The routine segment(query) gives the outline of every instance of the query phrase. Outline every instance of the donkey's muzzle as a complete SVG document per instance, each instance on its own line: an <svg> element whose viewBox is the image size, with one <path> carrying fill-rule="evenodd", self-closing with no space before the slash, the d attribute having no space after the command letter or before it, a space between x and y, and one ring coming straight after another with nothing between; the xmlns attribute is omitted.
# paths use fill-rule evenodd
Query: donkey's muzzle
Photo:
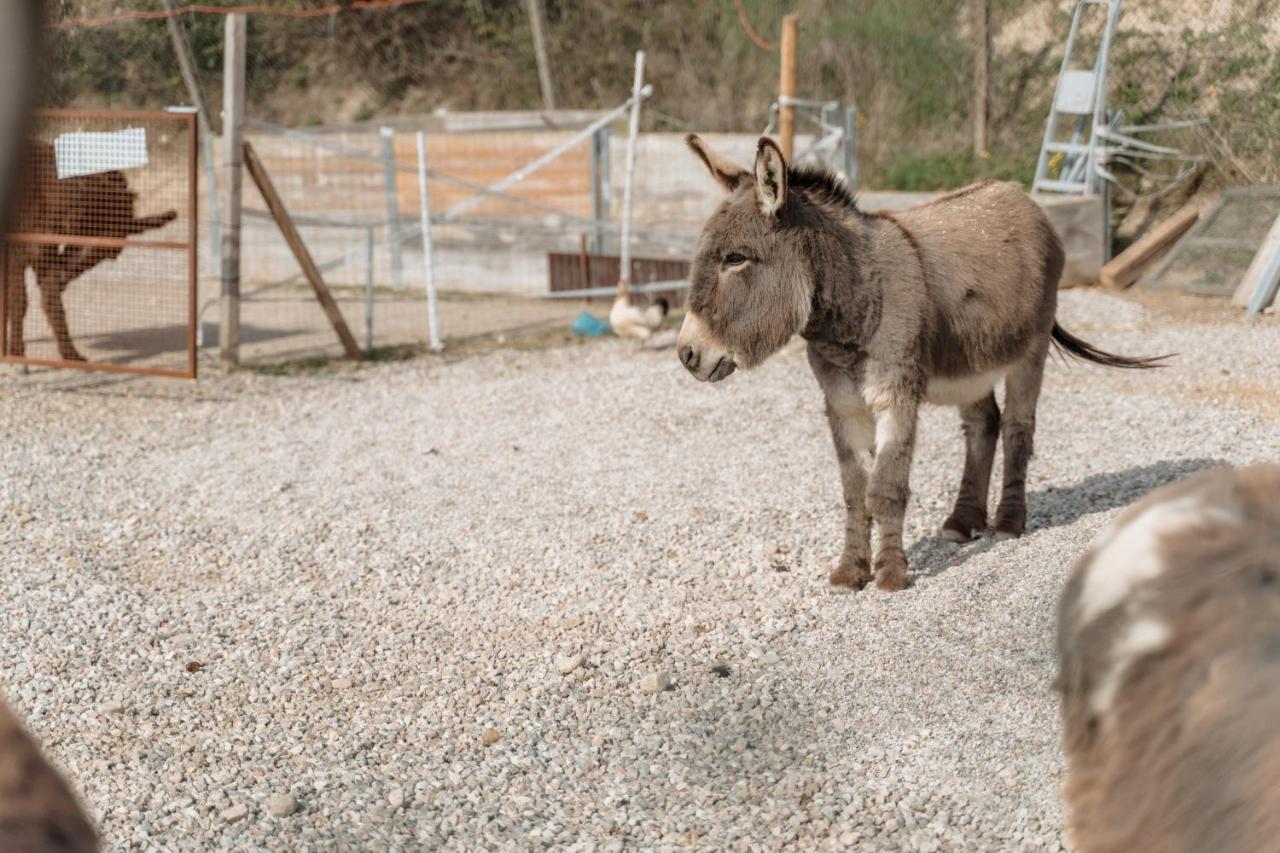
<svg viewBox="0 0 1280 853"><path fill-rule="evenodd" d="M717 382L727 377L735 371L736 367L736 362L731 358L726 356L719 359L713 367L711 372L706 379L711 382Z"/></svg>
<svg viewBox="0 0 1280 853"><path fill-rule="evenodd" d="M678 353L681 362L689 372L701 381L717 382L725 378L734 372L736 368L736 362L729 355L719 356L713 364L704 364L703 351L694 350L689 344L679 348Z"/></svg>
<svg viewBox="0 0 1280 853"><path fill-rule="evenodd" d="M677 344L677 354L683 366L700 381L718 382L733 373L737 366L732 352L715 344L715 340L708 340L696 315L689 313L686 317Z"/></svg>

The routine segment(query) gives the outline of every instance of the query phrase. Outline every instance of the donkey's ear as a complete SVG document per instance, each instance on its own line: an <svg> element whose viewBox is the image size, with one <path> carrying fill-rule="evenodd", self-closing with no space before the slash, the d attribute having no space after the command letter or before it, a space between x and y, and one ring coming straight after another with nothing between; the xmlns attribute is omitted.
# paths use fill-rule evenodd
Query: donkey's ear
<svg viewBox="0 0 1280 853"><path fill-rule="evenodd" d="M758 205L762 213L768 216L776 216L785 205L788 187L787 165L780 149L774 141L767 136L760 138L755 163L755 186Z"/></svg>
<svg viewBox="0 0 1280 853"><path fill-rule="evenodd" d="M706 144L698 135L692 133L686 136L685 141L694 153L702 160L710 175L728 191L733 192L745 181L750 178L750 173L744 168L722 156L710 148Z"/></svg>

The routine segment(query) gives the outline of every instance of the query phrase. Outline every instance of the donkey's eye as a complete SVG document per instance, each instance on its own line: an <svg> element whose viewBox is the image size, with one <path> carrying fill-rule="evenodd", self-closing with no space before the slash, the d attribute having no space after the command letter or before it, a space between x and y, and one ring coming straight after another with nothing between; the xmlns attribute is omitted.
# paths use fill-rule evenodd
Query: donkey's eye
<svg viewBox="0 0 1280 853"><path fill-rule="evenodd" d="M723 264L726 268L739 266L747 262L748 258L739 253L728 253L723 260Z"/></svg>

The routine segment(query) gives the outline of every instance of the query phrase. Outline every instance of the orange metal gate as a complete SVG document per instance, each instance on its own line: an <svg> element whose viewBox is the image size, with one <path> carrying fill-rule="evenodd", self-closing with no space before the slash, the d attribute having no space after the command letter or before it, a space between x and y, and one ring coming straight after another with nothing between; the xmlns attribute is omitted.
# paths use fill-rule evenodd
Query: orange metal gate
<svg viewBox="0 0 1280 853"><path fill-rule="evenodd" d="M197 200L197 127L194 113L57 110L36 113L10 231L0 244L0 361L189 378L196 376Z"/></svg>

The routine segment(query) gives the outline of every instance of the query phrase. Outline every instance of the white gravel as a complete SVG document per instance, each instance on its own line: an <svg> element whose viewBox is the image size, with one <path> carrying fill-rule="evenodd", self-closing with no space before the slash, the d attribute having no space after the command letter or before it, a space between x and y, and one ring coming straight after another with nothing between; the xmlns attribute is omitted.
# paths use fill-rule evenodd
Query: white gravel
<svg viewBox="0 0 1280 853"><path fill-rule="evenodd" d="M925 412L908 519L914 585L903 593L832 594L824 583L843 529L838 479L817 390L798 347L716 387L694 383L671 356L614 342L549 351L423 361L302 377L218 376L191 385L58 373L0 376L0 499L0 685L77 786L111 849L530 847L542 846L771 848L1056 849L1062 841L1061 764L1052 680L1054 603L1069 564L1117 508L1162 483L1219 460L1243 463L1280 455L1280 323L1153 325L1139 306L1095 293L1064 293L1063 321L1101 344L1134 353L1179 349L1185 355L1159 376L1051 366L1030 482L1031 532L1020 540L952 547L935 536L960 477L961 444L953 411Z"/></svg>

